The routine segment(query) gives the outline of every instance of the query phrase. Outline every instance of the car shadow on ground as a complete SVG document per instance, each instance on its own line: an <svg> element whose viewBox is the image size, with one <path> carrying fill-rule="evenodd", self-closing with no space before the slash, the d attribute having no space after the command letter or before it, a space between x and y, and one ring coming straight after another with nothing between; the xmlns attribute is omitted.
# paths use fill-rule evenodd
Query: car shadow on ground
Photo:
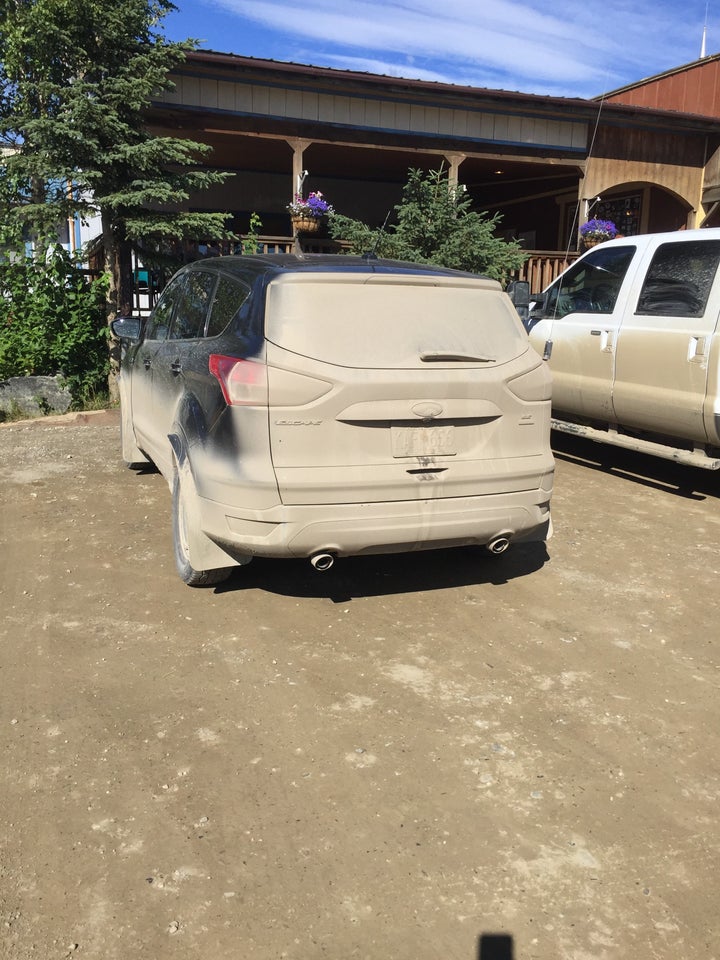
<svg viewBox="0 0 720 960"><path fill-rule="evenodd" d="M560 432L552 432L553 451L556 459L579 464L588 468L621 477L638 484L671 493L685 499L698 500L720 496L720 471L708 470L679 463Z"/></svg>
<svg viewBox="0 0 720 960"><path fill-rule="evenodd" d="M308 560L272 560L257 558L248 565L237 569L228 580L215 588L217 593L256 589L285 596L304 598L326 598L336 603L344 603L353 599L430 591L482 584L500 586L539 570L550 559L544 542L513 545L501 556L493 556L483 548L471 547L358 557L339 558L330 570L321 573L315 570Z"/></svg>

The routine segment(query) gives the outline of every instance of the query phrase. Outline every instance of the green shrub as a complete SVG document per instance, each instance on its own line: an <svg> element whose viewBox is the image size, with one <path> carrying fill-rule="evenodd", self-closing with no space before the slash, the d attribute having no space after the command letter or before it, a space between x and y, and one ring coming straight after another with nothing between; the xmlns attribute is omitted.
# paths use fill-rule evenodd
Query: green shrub
<svg viewBox="0 0 720 960"><path fill-rule="evenodd" d="M105 304L107 285L105 277L90 281L66 251L56 245L42 262L21 258L0 263L0 379L33 375L63 375L72 394L75 405L81 405L89 398L106 390L109 362Z"/></svg>
<svg viewBox="0 0 720 960"><path fill-rule="evenodd" d="M463 188L451 185L443 168L425 173L418 169L410 169L401 202L395 206L395 222L377 229L336 212L329 217L329 227L332 238L346 243L348 253L361 254L371 250L379 256L432 264L482 274L505 282L521 265L527 256L516 242L506 241L495 233L502 217L498 214L490 215L472 210L472 201Z"/></svg>

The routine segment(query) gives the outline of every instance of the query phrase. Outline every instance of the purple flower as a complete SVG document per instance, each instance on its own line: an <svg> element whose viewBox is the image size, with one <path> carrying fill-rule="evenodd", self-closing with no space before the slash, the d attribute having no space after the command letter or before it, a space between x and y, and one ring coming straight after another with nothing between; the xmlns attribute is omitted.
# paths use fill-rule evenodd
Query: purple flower
<svg viewBox="0 0 720 960"><path fill-rule="evenodd" d="M293 200L287 207L288 211L294 216L301 216L317 218L319 219L325 215L333 212L333 208L324 198L320 191L312 192L304 199L300 194L296 194Z"/></svg>
<svg viewBox="0 0 720 960"><path fill-rule="evenodd" d="M583 238L590 239L607 240L612 239L616 236L617 230L615 224L611 221L596 219L592 219L583 224L580 228L580 233Z"/></svg>

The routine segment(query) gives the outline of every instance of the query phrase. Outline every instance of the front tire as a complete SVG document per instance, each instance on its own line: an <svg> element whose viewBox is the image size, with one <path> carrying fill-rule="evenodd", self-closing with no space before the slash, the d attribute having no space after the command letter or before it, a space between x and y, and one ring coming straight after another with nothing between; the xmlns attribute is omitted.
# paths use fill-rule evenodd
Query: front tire
<svg viewBox="0 0 720 960"><path fill-rule="evenodd" d="M197 508L193 493L184 488L176 469L174 476L172 497L173 509L173 542L175 563L179 575L183 582L190 586L211 586L225 581L233 571L232 567L207 570L196 570L190 562L190 532L197 534Z"/></svg>

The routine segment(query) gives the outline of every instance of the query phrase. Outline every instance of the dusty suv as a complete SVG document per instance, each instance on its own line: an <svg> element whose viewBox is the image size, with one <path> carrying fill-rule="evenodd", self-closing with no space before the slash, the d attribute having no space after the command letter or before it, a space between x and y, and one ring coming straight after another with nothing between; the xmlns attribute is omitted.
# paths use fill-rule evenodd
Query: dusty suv
<svg viewBox="0 0 720 960"><path fill-rule="evenodd" d="M214 258L188 265L173 277L149 319L118 319L113 327L125 344L120 378L123 459L131 466L153 461L172 489L175 559L181 578L190 585L217 583L253 557L309 557L317 569L327 569L338 556L480 544L499 554L514 540L542 540L549 537L553 460L550 448L550 375L532 348L514 307L496 282L456 271L368 258L272 256Z"/></svg>

